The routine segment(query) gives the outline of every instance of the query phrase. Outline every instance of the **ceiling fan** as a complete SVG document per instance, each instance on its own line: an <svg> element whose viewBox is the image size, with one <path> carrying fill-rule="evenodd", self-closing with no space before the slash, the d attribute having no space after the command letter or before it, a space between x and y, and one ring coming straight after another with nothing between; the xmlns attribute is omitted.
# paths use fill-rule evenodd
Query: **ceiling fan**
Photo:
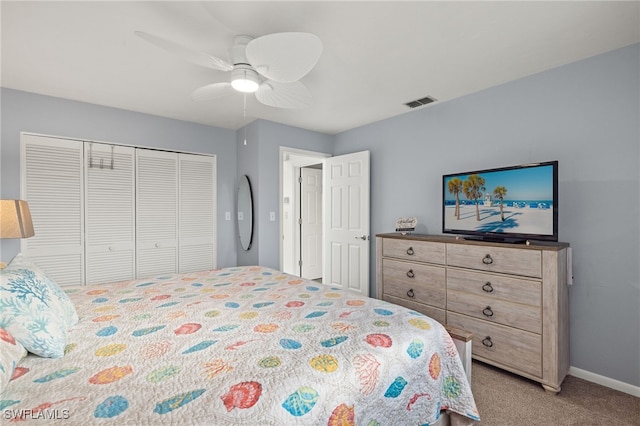
<svg viewBox="0 0 640 426"><path fill-rule="evenodd" d="M255 38L245 35L235 36L233 45L229 50L229 61L201 52L192 50L172 41L141 31L135 31L136 35L157 46L190 62L209 68L230 73L228 81L214 83L196 89L190 96L195 100L211 100L237 92L248 93L255 93L256 99L263 104L273 107L297 109L307 107L313 103L313 98L307 87L299 81L303 77L316 65L322 51L322 41L314 34L299 32L289 32L275 33Z"/></svg>

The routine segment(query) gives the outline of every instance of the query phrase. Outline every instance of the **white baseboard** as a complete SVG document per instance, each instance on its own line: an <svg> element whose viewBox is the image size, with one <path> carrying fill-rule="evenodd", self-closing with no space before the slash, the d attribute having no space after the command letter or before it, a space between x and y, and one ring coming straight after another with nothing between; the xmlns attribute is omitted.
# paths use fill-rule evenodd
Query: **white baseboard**
<svg viewBox="0 0 640 426"><path fill-rule="evenodd" d="M568 372L569 375L595 383L629 394L633 396L640 397L640 387L623 382L600 375L584 370L571 366Z"/></svg>

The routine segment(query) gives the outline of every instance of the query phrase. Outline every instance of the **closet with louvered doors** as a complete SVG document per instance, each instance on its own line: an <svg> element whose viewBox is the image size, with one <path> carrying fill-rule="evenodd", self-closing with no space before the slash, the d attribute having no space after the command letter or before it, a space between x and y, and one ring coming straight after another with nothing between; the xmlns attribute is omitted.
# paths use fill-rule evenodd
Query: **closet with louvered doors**
<svg viewBox="0 0 640 426"><path fill-rule="evenodd" d="M23 133L21 163L22 183L21 196L30 203L36 236L22 240L21 251L34 260L49 275L61 285L97 284L171 273L212 269L216 268L216 158L211 156L160 151L104 143L90 142Z"/></svg>
<svg viewBox="0 0 640 426"><path fill-rule="evenodd" d="M157 151L139 149L136 153L137 231L137 276L142 277L157 274L198 271L216 268L215 231L215 158L200 155Z"/></svg>

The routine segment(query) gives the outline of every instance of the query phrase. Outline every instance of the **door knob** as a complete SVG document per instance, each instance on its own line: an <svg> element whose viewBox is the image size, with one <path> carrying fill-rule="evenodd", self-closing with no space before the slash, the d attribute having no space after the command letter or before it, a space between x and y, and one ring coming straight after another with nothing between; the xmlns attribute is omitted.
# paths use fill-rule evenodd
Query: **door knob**
<svg viewBox="0 0 640 426"><path fill-rule="evenodd" d="M360 237L355 237L355 239L367 240L369 238L365 235L364 235Z"/></svg>

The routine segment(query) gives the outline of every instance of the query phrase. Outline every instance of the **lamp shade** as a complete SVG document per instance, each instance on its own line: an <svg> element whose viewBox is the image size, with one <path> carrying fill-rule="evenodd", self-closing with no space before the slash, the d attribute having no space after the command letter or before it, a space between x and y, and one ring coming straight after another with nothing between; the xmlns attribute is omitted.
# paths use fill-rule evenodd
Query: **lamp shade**
<svg viewBox="0 0 640 426"><path fill-rule="evenodd" d="M22 200L0 200L0 238L4 239L9 238L27 238L35 235L30 212L27 202Z"/></svg>

